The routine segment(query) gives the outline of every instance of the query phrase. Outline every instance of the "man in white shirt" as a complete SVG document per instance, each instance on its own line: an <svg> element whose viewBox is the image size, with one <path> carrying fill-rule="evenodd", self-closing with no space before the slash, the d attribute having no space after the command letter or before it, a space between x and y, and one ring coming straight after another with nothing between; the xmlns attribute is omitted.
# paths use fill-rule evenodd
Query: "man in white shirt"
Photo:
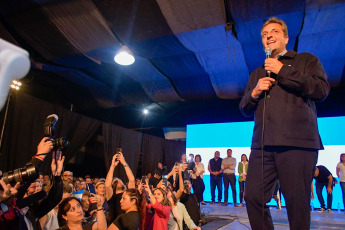
<svg viewBox="0 0 345 230"><path fill-rule="evenodd" d="M237 202L236 195L237 197L236 188L236 179L235 174L236 160L232 155L232 150L228 148L227 153L227 158L224 158L222 162L222 166L221 167L223 171L224 191L224 202L221 206L227 206L228 204L228 196L229 182L231 186L231 187L234 205L236 208L237 206Z"/></svg>

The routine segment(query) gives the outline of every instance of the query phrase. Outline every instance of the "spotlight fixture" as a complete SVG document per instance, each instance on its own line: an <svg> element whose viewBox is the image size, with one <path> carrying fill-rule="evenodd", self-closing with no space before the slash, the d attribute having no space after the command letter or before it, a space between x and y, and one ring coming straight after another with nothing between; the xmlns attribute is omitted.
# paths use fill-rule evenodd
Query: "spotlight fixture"
<svg viewBox="0 0 345 230"><path fill-rule="evenodd" d="M144 109L143 112L146 116L149 112L149 110L148 109Z"/></svg>
<svg viewBox="0 0 345 230"><path fill-rule="evenodd" d="M19 89L21 85L21 82L14 80L13 80L11 85L10 85L12 89L20 90Z"/></svg>
<svg viewBox="0 0 345 230"><path fill-rule="evenodd" d="M116 53L114 58L115 62L121 65L130 65L134 63L135 59L132 51L126 46L122 46Z"/></svg>

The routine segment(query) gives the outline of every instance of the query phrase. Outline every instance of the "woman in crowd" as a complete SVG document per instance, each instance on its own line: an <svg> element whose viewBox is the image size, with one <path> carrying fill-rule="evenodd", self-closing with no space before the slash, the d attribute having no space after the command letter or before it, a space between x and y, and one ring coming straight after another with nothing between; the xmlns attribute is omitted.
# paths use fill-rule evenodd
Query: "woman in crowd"
<svg viewBox="0 0 345 230"><path fill-rule="evenodd" d="M166 190L167 195L168 203L171 208L171 213L169 219L168 226L168 230L183 230L183 222L185 223L188 229L199 230L202 228L198 227L197 227L189 215L185 207L182 203L178 202L173 192L168 188Z"/></svg>
<svg viewBox="0 0 345 230"><path fill-rule="evenodd" d="M69 197L65 199L59 204L58 215L59 226L62 226L57 230L77 230L81 229L90 230L103 230L107 229L107 224L105 216L102 207L104 200L101 196L96 195L96 196L90 198L91 200L95 200L97 204L97 222L86 222L88 223L83 222L84 218L84 214L81 203L78 198L74 197Z"/></svg>
<svg viewBox="0 0 345 230"><path fill-rule="evenodd" d="M197 197L199 203L200 201L202 205L206 205L206 204L203 200L203 194L205 189L205 185L203 181L203 175L205 171L203 163L201 163L201 157L200 155L196 155L195 158L195 167L192 174L192 185L194 193Z"/></svg>
<svg viewBox="0 0 345 230"><path fill-rule="evenodd" d="M109 226L108 230L136 230L139 228L140 222L140 217L139 213L141 200L140 195L136 189L128 189L123 193L122 198L120 202L121 206L121 208L125 213L122 214L117 217L113 223Z"/></svg>
<svg viewBox="0 0 345 230"><path fill-rule="evenodd" d="M240 204L237 206L242 207L243 205L243 200L245 184L248 167L249 162L247 156L244 154L242 154L241 157L241 162L239 162L238 167L239 178L240 196Z"/></svg>
<svg viewBox="0 0 345 230"><path fill-rule="evenodd" d="M95 188L96 194L101 196L105 198L106 190L105 189L105 183L101 181L102 182L98 182L95 186ZM105 201L103 205L104 210L107 210L108 212L109 208L108 204L106 200L106 198Z"/></svg>
<svg viewBox="0 0 345 230"><path fill-rule="evenodd" d="M147 180L143 186L143 187L147 193L150 199L151 203L146 205L145 228L143 229L148 230L168 230L168 227L167 229L170 214L171 210L168 204L166 193L162 188L156 188L152 194L152 192L147 182ZM147 197L143 195L144 199Z"/></svg>
<svg viewBox="0 0 345 230"><path fill-rule="evenodd" d="M126 162L122 152L118 152L120 153L115 154L112 159L112 163L108 172L105 182L105 195L109 208L109 223L112 223L119 215L123 213L120 207L120 201L122 198L122 196L126 189L126 187L122 180L118 178L113 179L114 170L116 166L120 163L122 164L125 170L126 174L128 178L128 189L135 189L135 178L130 168Z"/></svg>
<svg viewBox="0 0 345 230"><path fill-rule="evenodd" d="M51 210L51 211L41 218L39 220L40 225L42 230L48 230L55 229L59 228L58 219L58 204L56 207ZM63 182L63 189L62 200L71 196L72 192L72 188L71 187L67 182Z"/></svg>
<svg viewBox="0 0 345 230"><path fill-rule="evenodd" d="M342 153L340 156L340 161L337 165L336 169L336 173L340 181L340 185L342 192L343 198L344 210L345 208L345 153Z"/></svg>

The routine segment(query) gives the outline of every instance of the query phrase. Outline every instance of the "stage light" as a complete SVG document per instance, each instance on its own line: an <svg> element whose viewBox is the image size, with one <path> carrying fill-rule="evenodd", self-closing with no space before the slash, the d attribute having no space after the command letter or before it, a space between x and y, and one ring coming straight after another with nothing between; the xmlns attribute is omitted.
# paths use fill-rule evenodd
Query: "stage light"
<svg viewBox="0 0 345 230"><path fill-rule="evenodd" d="M21 85L21 82L17 81L18 80L13 80L11 85L9 86L13 89L19 90Z"/></svg>
<svg viewBox="0 0 345 230"><path fill-rule="evenodd" d="M115 62L121 65L130 65L134 63L135 59L133 54L131 50L126 46L122 46L116 53L114 58Z"/></svg>
<svg viewBox="0 0 345 230"><path fill-rule="evenodd" d="M144 109L143 112L146 116L149 112L149 110L148 109Z"/></svg>

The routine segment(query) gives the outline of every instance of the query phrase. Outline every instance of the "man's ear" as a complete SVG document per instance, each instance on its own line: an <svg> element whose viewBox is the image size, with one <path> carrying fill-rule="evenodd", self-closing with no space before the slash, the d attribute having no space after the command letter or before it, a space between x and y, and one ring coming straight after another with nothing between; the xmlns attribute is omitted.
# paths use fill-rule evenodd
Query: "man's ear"
<svg viewBox="0 0 345 230"><path fill-rule="evenodd" d="M287 35L285 38L285 45L287 45L289 40L289 36Z"/></svg>

